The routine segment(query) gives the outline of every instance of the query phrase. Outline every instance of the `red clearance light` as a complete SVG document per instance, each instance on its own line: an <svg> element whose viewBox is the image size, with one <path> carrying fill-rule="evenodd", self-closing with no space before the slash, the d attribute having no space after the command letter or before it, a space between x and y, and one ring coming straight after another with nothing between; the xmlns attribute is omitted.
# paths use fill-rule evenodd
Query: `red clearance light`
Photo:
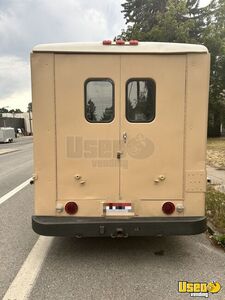
<svg viewBox="0 0 225 300"><path fill-rule="evenodd" d="M138 40L130 40L129 44L132 45L138 45L139 44Z"/></svg>
<svg viewBox="0 0 225 300"><path fill-rule="evenodd" d="M117 40L116 41L116 45L124 45L125 43L125 41L121 39Z"/></svg>
<svg viewBox="0 0 225 300"><path fill-rule="evenodd" d="M162 211L166 214L170 215L171 214L175 211L175 205L171 202L165 202L162 207Z"/></svg>
<svg viewBox="0 0 225 300"><path fill-rule="evenodd" d="M74 202L68 202L68 204L67 202L65 206L65 210L68 214L72 215L77 213L78 209L78 207L76 203Z"/></svg>
<svg viewBox="0 0 225 300"><path fill-rule="evenodd" d="M103 45L111 45L112 43L112 41L110 40L104 40L103 43Z"/></svg>

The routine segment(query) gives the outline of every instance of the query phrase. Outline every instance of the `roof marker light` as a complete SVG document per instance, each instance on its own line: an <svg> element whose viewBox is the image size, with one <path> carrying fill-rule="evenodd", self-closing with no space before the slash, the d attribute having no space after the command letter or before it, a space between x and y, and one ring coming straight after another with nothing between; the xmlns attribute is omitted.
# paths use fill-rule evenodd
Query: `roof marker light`
<svg viewBox="0 0 225 300"><path fill-rule="evenodd" d="M103 40L102 44L105 45L111 45L112 43L112 41L110 40Z"/></svg>
<svg viewBox="0 0 225 300"><path fill-rule="evenodd" d="M129 43L131 45L138 45L139 44L138 40L130 40Z"/></svg>
<svg viewBox="0 0 225 300"><path fill-rule="evenodd" d="M121 39L117 40L116 41L116 45L124 45L125 43L125 41Z"/></svg>

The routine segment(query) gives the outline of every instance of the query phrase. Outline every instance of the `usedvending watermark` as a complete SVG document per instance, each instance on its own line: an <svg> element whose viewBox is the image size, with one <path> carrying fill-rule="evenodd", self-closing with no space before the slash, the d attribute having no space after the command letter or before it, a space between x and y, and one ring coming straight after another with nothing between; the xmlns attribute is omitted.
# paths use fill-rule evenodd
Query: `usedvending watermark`
<svg viewBox="0 0 225 300"><path fill-rule="evenodd" d="M206 282L194 282L182 281L178 281L178 292L181 294L190 294L191 297L201 297L208 298L210 293L212 294L216 294L221 290L221 286L219 282L215 281L212 281L208 283Z"/></svg>
<svg viewBox="0 0 225 300"><path fill-rule="evenodd" d="M154 153L154 146L153 142L142 134L137 134L136 136L131 138L125 145L119 140L105 139L86 139L81 136L70 136L66 137L66 154L67 158L74 159L89 159L92 163L92 167L118 167L118 157L120 160L120 166L127 169L129 158L138 159L144 159L150 156Z"/></svg>

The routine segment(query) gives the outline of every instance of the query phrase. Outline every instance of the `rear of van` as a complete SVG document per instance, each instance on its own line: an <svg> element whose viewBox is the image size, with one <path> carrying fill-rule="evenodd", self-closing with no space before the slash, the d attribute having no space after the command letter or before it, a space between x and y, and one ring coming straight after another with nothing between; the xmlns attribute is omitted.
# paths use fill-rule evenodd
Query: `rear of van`
<svg viewBox="0 0 225 300"><path fill-rule="evenodd" d="M142 42L144 43L127 43L123 45L115 43L82 43L42 45L36 46L31 54L34 132L35 188L35 210L32 222L34 231L42 235L61 236L110 236L115 237L163 235L197 234L206 231L205 204L206 170L205 165L209 73L209 53L204 46L196 45Z"/></svg>

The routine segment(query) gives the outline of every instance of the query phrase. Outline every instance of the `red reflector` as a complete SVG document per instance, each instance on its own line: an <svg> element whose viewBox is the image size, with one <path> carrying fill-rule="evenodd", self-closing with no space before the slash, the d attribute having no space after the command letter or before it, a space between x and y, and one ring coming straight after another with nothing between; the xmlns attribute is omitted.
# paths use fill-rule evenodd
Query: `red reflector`
<svg viewBox="0 0 225 300"><path fill-rule="evenodd" d="M68 204L67 202L65 206L65 210L68 214L72 215L76 213L77 213L78 209L78 207L76 203L74 202L68 202Z"/></svg>
<svg viewBox="0 0 225 300"><path fill-rule="evenodd" d="M171 202L165 202L162 207L162 211L166 214L172 214L175 210L175 205Z"/></svg>
<svg viewBox="0 0 225 300"><path fill-rule="evenodd" d="M125 41L121 39L117 40L116 41L116 45L124 45L125 43Z"/></svg>
<svg viewBox="0 0 225 300"><path fill-rule="evenodd" d="M112 43L112 41L110 40L104 40L103 43L103 45L111 45Z"/></svg>
<svg viewBox="0 0 225 300"><path fill-rule="evenodd" d="M132 45L138 45L139 41L138 43L138 40L130 40L129 44Z"/></svg>

